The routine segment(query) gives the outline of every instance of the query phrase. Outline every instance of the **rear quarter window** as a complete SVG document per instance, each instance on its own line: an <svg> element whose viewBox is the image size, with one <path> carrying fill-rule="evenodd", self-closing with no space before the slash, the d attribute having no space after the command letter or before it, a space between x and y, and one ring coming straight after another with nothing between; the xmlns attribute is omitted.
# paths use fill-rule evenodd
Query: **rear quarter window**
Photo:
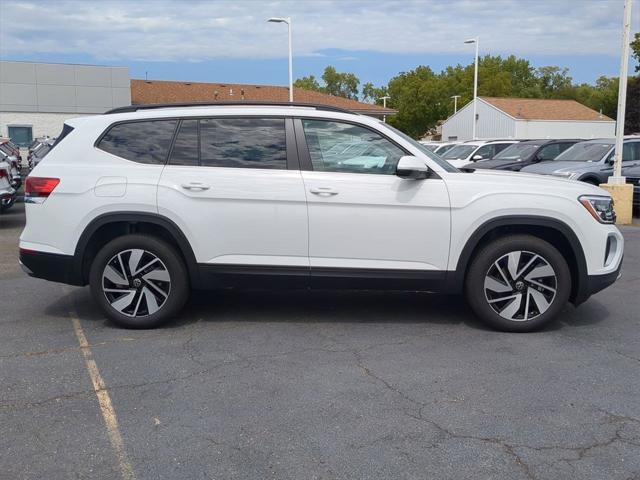
<svg viewBox="0 0 640 480"><path fill-rule="evenodd" d="M174 120L153 120L149 121L141 121L120 123L110 127L97 144L97 148L122 158L139 163L152 164L165 164L178 121Z"/></svg>

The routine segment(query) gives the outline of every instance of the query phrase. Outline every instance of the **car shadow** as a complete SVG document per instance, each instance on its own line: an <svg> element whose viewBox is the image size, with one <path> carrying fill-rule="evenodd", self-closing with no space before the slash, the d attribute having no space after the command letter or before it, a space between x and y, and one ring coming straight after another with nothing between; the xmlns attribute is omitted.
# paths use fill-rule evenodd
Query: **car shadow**
<svg viewBox="0 0 640 480"><path fill-rule="evenodd" d="M227 323L271 322L284 323L385 323L451 325L461 324L480 331L492 331L477 319L461 296L433 294L420 292L327 290L310 291L306 290L219 290L215 291L193 291L181 314L160 328L169 330L183 328L196 322ZM108 328L120 328L104 317L93 301L89 289L85 287L76 289L47 308L47 315L67 317L72 304L82 321L101 323ZM556 320L545 327L541 332L594 325L607 320L610 314L606 306L596 299L591 299L578 308L568 304Z"/></svg>

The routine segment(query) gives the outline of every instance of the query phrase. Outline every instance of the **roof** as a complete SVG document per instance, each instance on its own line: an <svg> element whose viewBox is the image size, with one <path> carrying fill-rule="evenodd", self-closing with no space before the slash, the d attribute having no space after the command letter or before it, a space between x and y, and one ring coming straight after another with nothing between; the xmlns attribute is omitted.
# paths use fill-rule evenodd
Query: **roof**
<svg viewBox="0 0 640 480"><path fill-rule="evenodd" d="M487 97L481 96L480 99L493 106L516 119L533 120L597 121L613 122L614 120L574 100L543 99L529 98Z"/></svg>
<svg viewBox="0 0 640 480"><path fill-rule="evenodd" d="M230 101L287 102L289 97L289 87L266 85L186 82L168 81L153 81L131 79L131 100L133 105L140 104L172 103ZM394 115L396 110L345 98L297 88L294 87L294 101L300 102L333 106L341 108L357 113L372 115Z"/></svg>

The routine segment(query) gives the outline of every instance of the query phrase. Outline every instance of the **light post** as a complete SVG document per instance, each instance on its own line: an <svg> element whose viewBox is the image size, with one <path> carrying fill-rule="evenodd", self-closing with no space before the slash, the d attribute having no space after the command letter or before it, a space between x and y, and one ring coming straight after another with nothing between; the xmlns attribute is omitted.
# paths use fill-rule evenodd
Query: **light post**
<svg viewBox="0 0 640 480"><path fill-rule="evenodd" d="M613 175L608 178L608 184L625 184L625 179L622 175L621 170L625 116L629 53L630 47L630 28L631 20L632 0L625 0L624 9L624 13L620 71L617 115L616 128L616 134Z"/></svg>
<svg viewBox="0 0 640 480"><path fill-rule="evenodd" d="M386 100L391 98L391 97L387 95L380 98L383 102L383 108L387 109L386 108ZM383 123L386 123L386 114L384 114L383 117Z"/></svg>
<svg viewBox="0 0 640 480"><path fill-rule="evenodd" d="M622 173L622 161L623 145L628 67L630 44L629 44L632 4L632 0L625 0L624 6L623 21L621 54L616 132L616 139L615 143L613 175L609 177L607 183L600 186L608 191L613 199L616 216L616 223L623 224L632 224L633 185L626 183Z"/></svg>
<svg viewBox="0 0 640 480"><path fill-rule="evenodd" d="M472 137L474 141L476 138L477 99L478 70L479 39L478 36L474 38L465 40L464 43L469 44L475 43L475 58L474 81L473 109Z"/></svg>
<svg viewBox="0 0 640 480"><path fill-rule="evenodd" d="M273 17L268 19L268 22L277 23L286 23L288 28L288 56L289 90L289 102L293 102L293 86L292 63L292 24L291 17Z"/></svg>
<svg viewBox="0 0 640 480"><path fill-rule="evenodd" d="M449 98L455 99L454 100L454 115L457 111L457 99L461 97L460 95L454 95Z"/></svg>

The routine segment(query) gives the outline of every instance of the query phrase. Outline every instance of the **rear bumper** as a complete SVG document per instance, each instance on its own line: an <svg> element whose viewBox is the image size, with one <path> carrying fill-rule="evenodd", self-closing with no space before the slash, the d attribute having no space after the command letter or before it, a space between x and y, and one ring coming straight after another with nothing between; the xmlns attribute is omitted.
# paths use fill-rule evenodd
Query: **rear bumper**
<svg viewBox="0 0 640 480"><path fill-rule="evenodd" d="M77 265L73 256L34 251L32 250L20 249L19 261L22 268L28 275L33 277L66 284L80 286L84 285L81 275L78 270Z"/></svg>

